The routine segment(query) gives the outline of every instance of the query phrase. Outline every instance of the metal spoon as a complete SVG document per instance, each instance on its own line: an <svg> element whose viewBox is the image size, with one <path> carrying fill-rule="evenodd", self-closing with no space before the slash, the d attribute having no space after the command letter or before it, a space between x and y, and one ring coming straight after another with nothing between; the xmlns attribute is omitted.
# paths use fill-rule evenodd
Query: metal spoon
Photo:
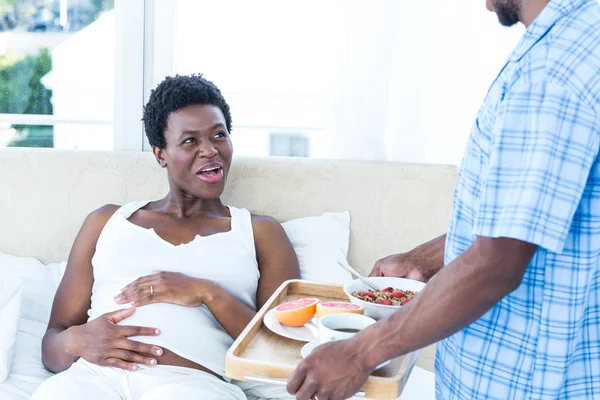
<svg viewBox="0 0 600 400"><path fill-rule="evenodd" d="M338 264L348 272L352 275L359 279L363 283L369 287L374 290L380 290L375 285L366 279L359 273L349 266L339 260L338 259Z"/></svg>

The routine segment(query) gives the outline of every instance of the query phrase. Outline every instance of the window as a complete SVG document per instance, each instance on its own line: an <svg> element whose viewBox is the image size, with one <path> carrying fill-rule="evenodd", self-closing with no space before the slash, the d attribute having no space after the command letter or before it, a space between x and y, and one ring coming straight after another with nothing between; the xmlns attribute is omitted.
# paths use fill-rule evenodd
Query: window
<svg viewBox="0 0 600 400"><path fill-rule="evenodd" d="M114 23L113 0L2 0L0 4L0 146L50 147L76 149L113 149L113 127Z"/></svg>
<svg viewBox="0 0 600 400"><path fill-rule="evenodd" d="M303 135L299 134L277 133L271 133L270 138L270 150L269 155L274 156L303 157L309 157L310 139Z"/></svg>

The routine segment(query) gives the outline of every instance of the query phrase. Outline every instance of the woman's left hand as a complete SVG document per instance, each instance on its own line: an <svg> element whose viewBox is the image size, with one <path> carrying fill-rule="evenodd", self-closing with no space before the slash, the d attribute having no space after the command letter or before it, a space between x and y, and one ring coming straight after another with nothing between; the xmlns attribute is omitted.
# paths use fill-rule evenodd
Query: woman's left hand
<svg viewBox="0 0 600 400"><path fill-rule="evenodd" d="M161 302L193 307L197 307L205 303L214 285L209 281L190 277L181 273L169 272L163 272L154 273L137 279L122 289L121 293L115 297L115 301L119 304L131 303L137 307L153 303Z"/></svg>

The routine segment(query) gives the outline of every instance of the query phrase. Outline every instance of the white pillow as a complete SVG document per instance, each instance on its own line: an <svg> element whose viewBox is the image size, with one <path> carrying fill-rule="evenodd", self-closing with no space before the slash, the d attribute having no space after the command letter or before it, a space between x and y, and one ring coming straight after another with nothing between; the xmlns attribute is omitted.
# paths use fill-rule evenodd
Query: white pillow
<svg viewBox="0 0 600 400"><path fill-rule="evenodd" d="M50 313L55 293L57 289L65 269L66 262L46 265L34 258L30 257L22 257L0 253L0 278L7 277L18 278L22 280L23 284L23 301L21 317L25 319L46 324L48 323Z"/></svg>
<svg viewBox="0 0 600 400"><path fill-rule="evenodd" d="M22 283L22 298L21 313L14 348L14 355L10 375L18 379L21 385L24 381L29 385L37 386L53 374L49 372L43 367L41 359L41 342L47 326L55 293L66 266L66 262L46 265L31 257L21 257L0 253L0 282L4 279L20 279Z"/></svg>
<svg viewBox="0 0 600 400"><path fill-rule="evenodd" d="M300 266L301 278L315 282L337 284L344 284L352 280L351 275L338 265L338 260L346 263L349 245L350 225L350 215L348 211L333 213L329 212L319 216L300 218L287 221L282 224L298 256Z"/></svg>
<svg viewBox="0 0 600 400"><path fill-rule="evenodd" d="M22 299L23 297L22 280L8 277L3 277L0 281L0 320L2 323L0 325L0 382L4 382L10 372L13 359L15 343L20 320Z"/></svg>

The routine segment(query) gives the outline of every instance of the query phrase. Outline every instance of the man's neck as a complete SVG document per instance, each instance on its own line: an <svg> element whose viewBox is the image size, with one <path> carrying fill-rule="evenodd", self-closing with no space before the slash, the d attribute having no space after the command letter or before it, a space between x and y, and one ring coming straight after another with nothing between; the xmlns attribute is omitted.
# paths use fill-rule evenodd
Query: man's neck
<svg viewBox="0 0 600 400"><path fill-rule="evenodd" d="M521 10L520 21L524 24L526 28L533 22L551 0L523 0L521 4Z"/></svg>

